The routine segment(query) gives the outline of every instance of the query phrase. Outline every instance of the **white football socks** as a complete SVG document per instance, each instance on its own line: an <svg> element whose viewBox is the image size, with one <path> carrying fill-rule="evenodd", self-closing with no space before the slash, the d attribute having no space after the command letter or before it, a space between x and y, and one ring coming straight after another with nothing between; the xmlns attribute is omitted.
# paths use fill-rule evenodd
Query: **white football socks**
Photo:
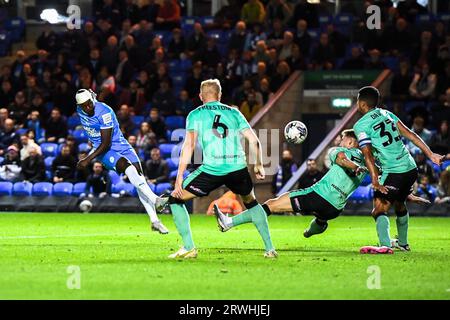
<svg viewBox="0 0 450 320"><path fill-rule="evenodd" d="M125 171L125 175L126 174L131 184L136 187L138 195L140 200L147 212L149 216L152 223L159 221L156 212L155 207L155 203L157 195L152 192L144 176L139 174L135 166L130 164Z"/></svg>

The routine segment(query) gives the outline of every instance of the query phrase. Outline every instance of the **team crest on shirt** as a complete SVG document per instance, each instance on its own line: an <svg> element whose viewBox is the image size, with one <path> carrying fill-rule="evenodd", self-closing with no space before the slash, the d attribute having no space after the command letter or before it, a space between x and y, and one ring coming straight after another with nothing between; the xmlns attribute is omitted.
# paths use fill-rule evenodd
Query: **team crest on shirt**
<svg viewBox="0 0 450 320"><path fill-rule="evenodd" d="M112 117L110 113L109 113L102 115L102 117L104 124L110 124L112 121Z"/></svg>

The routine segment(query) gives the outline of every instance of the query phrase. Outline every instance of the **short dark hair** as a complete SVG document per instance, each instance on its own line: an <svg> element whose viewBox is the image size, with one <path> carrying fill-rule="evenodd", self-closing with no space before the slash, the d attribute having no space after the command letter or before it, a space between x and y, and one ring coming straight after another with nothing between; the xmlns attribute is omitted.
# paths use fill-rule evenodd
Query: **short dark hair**
<svg viewBox="0 0 450 320"><path fill-rule="evenodd" d="M354 130L352 129L347 129L342 131L342 135L343 137L347 137L354 138L356 141L357 139L357 138Z"/></svg>
<svg viewBox="0 0 450 320"><path fill-rule="evenodd" d="M372 86L367 86L362 88L361 88L358 93L358 99L367 103L367 104L370 108L374 108L378 106L380 98L380 94L378 89Z"/></svg>

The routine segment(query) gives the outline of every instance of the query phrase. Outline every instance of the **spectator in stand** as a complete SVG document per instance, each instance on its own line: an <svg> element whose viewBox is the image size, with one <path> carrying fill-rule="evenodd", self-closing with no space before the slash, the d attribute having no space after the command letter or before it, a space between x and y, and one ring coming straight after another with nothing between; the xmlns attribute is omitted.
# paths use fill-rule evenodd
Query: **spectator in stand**
<svg viewBox="0 0 450 320"><path fill-rule="evenodd" d="M73 98L75 94L75 90L71 84L67 80L63 80L58 82L56 86L56 90L53 97L54 104L60 109L64 116L69 117L76 112L76 104L74 98Z"/></svg>
<svg viewBox="0 0 450 320"><path fill-rule="evenodd" d="M447 170L445 170L441 173L439 182L437 190L437 196L435 199L435 203L439 204L450 203L450 169L447 168Z"/></svg>
<svg viewBox="0 0 450 320"><path fill-rule="evenodd" d="M134 72L134 68L132 64L129 60L127 51L123 49L122 48L119 52L119 63L116 70L115 75L115 80L120 86L125 88L128 87L133 76Z"/></svg>
<svg viewBox="0 0 450 320"><path fill-rule="evenodd" d="M438 131L436 134L434 134L431 140L430 145L433 151L440 154L445 155L447 159L450 159L450 141L449 126L449 122L448 118L444 120L441 120Z"/></svg>
<svg viewBox="0 0 450 320"><path fill-rule="evenodd" d="M150 23L155 24L158 16L158 13L160 8L160 4L155 1L157 0L148 0L145 5L141 7L140 12L141 10L141 19L145 19L149 21Z"/></svg>
<svg viewBox="0 0 450 320"><path fill-rule="evenodd" d="M3 128L5 123L5 120L9 118L9 113L8 109L4 108L0 108L0 132Z"/></svg>
<svg viewBox="0 0 450 320"><path fill-rule="evenodd" d="M30 109L29 105L27 104L25 96L23 91L18 91L15 96L14 102L10 105L8 106L9 116L10 118L14 120L16 125L19 127L23 127L26 121L26 119L31 110Z"/></svg>
<svg viewBox="0 0 450 320"><path fill-rule="evenodd" d="M323 177L324 173L320 171L319 170L315 159L308 159L307 162L307 169L304 175L299 179L298 184L298 189L303 189L307 188L311 186L317 182Z"/></svg>
<svg viewBox="0 0 450 320"><path fill-rule="evenodd" d="M156 24L155 29L173 30L172 29L180 26L181 16L181 10L179 5L176 0L163 0L162 4L158 11L158 14L156 20Z"/></svg>
<svg viewBox="0 0 450 320"><path fill-rule="evenodd" d="M167 64L163 63L162 63L158 65L156 69L156 73L151 76L149 80L148 91L149 89L152 93L152 97L155 92L160 88L161 84L161 82L166 81L170 82L169 83L171 87L172 85L172 81L170 77L168 72L168 68Z"/></svg>
<svg viewBox="0 0 450 320"><path fill-rule="evenodd" d="M30 154L31 149L35 150L37 154L42 155L41 147L37 144L36 144L34 140L29 138L30 137L26 134L21 134L20 139L22 147L20 151L20 160L22 161L26 159Z"/></svg>
<svg viewBox="0 0 450 320"><path fill-rule="evenodd" d="M124 104L122 105L121 105L119 110L117 114L118 122L119 120L120 127L125 136L127 137L132 134L135 129L135 124L132 119L130 109L128 105Z"/></svg>
<svg viewBox="0 0 450 320"><path fill-rule="evenodd" d="M154 107L160 110L161 115L166 116L174 115L176 107L176 100L173 92L170 86L169 81L163 80L160 85L160 87L157 92L153 95L152 103L153 107Z"/></svg>
<svg viewBox="0 0 450 320"><path fill-rule="evenodd" d="M1 84L0 95L0 106L4 107L10 105L14 100L14 91L10 80L6 79L4 80L3 80Z"/></svg>
<svg viewBox="0 0 450 320"><path fill-rule="evenodd" d="M106 66L110 72L111 72L116 69L116 68L118 64L118 52L119 54L118 40L116 36L112 35L108 38L106 47L104 47L101 53L101 62L102 66Z"/></svg>
<svg viewBox="0 0 450 320"><path fill-rule="evenodd" d="M429 31L422 31L420 38L420 42L417 47L413 49L411 56L411 63L414 65L420 65L429 64L436 60L437 48L435 41L433 41L433 34Z"/></svg>
<svg viewBox="0 0 450 320"><path fill-rule="evenodd" d="M263 23L265 18L265 9L263 4L258 0L248 0L243 6L241 10L241 20L243 20L247 25L251 26L254 24L259 23Z"/></svg>
<svg viewBox="0 0 450 320"><path fill-rule="evenodd" d="M257 42L255 51L253 53L253 57L254 63L264 63L264 70L267 71L266 68L266 64L268 63L270 59L269 55L269 51L267 48L266 42L263 40L261 40Z"/></svg>
<svg viewBox="0 0 450 320"><path fill-rule="evenodd" d="M386 29L386 38L385 40L389 49L390 55L399 56L405 53L409 50L412 43L413 43L411 33L408 26L408 22L403 18L398 18L394 26Z"/></svg>
<svg viewBox="0 0 450 320"><path fill-rule="evenodd" d="M265 17L266 25L270 26L273 22L273 20L278 19L285 25L289 22L288 21L293 13L293 11L290 5L284 0L269 0L266 7L266 15Z"/></svg>
<svg viewBox="0 0 450 320"><path fill-rule="evenodd" d="M13 80L16 84L19 84L24 82L25 75L24 74L24 67L26 63L27 58L26 57L25 51L19 49L16 53L16 59L13 63L11 69Z"/></svg>
<svg viewBox="0 0 450 320"><path fill-rule="evenodd" d="M247 34L246 23L243 21L238 21L228 43L228 50L230 50L234 49L240 54L243 52L245 45Z"/></svg>
<svg viewBox="0 0 450 320"><path fill-rule="evenodd" d="M260 81L259 86L259 90L257 91L261 94L262 100L262 105L264 105L272 98L273 94L273 93L270 89L270 84L268 79L266 78L262 78Z"/></svg>
<svg viewBox="0 0 450 320"><path fill-rule="evenodd" d="M409 93L409 87L412 80L412 76L410 72L410 67L409 63L406 59L399 62L399 72L395 74L392 80L391 85L391 94L393 99L402 101L406 101L409 96L408 91Z"/></svg>
<svg viewBox="0 0 450 320"><path fill-rule="evenodd" d="M282 153L282 158L278 166L277 171L273 178L272 183L272 192L275 196L281 189L298 169L298 167L293 158L292 154L290 150L285 149Z"/></svg>
<svg viewBox="0 0 450 320"><path fill-rule="evenodd" d="M108 66L102 66L98 75L97 74L96 83L96 87L102 90L106 89L113 94L115 93L116 88L116 84L114 76L111 73L107 67ZM100 100L103 101L105 100Z"/></svg>
<svg viewBox="0 0 450 320"><path fill-rule="evenodd" d="M105 170L101 162L95 161L92 167L92 174L89 175L86 181L86 187L84 193L79 196L84 197L95 198L93 197L103 198L111 194L111 185L112 187L111 179L109 175L107 170Z"/></svg>
<svg viewBox="0 0 450 320"><path fill-rule="evenodd" d="M71 155L71 150L69 146L64 145L61 150L61 153L54 158L52 165L53 181L54 183L65 182L75 182L75 177L77 161L76 158Z"/></svg>
<svg viewBox="0 0 450 320"><path fill-rule="evenodd" d="M282 22L278 19L273 20L272 31L268 36L267 39L267 43L270 48L280 49L283 44L284 34L284 28Z"/></svg>
<svg viewBox="0 0 450 320"><path fill-rule="evenodd" d="M121 9L121 19L130 22L130 24L134 24L138 22L139 21L140 13L140 9L134 0L125 0L125 2L122 8ZM141 10L143 9L142 7Z"/></svg>
<svg viewBox="0 0 450 320"><path fill-rule="evenodd" d="M292 47L292 54L286 61L290 67L291 71L300 70L306 70L306 63L305 61L302 53L299 46L295 43Z"/></svg>
<svg viewBox="0 0 450 320"><path fill-rule="evenodd" d="M46 108L45 102L43 97L42 94L38 93L32 98L30 106L30 112L28 115L27 119L31 118L30 117L31 112L36 111L40 113L41 114L46 114L47 111Z"/></svg>
<svg viewBox="0 0 450 320"><path fill-rule="evenodd" d="M203 80L202 69L202 63L199 61L193 65L192 70L192 74L189 75L186 80L184 90L188 91L189 95L189 97L195 101L199 102L198 93L198 89L200 85Z"/></svg>
<svg viewBox="0 0 450 320"><path fill-rule="evenodd" d="M260 81L260 80L264 78L268 78L267 71L266 63L262 61L260 61L259 63L258 61L256 73L251 78L252 83L254 88L259 89Z"/></svg>
<svg viewBox="0 0 450 320"><path fill-rule="evenodd" d="M449 47L445 46L446 50L440 50L439 57L442 58L437 60L433 69L437 72L436 94L437 100L441 101L445 100L446 89L450 87L450 58ZM444 53L441 52L446 52Z"/></svg>
<svg viewBox="0 0 450 320"><path fill-rule="evenodd" d="M307 30L308 26L306 20L301 19L297 21L296 30L294 36L294 43L295 43L299 46L301 51L304 56L308 56L309 54L312 42L312 39Z"/></svg>
<svg viewBox="0 0 450 320"><path fill-rule="evenodd" d="M50 118L46 124L46 129L45 133L46 137L46 141L51 142L60 143L64 142L68 132L67 123L66 119L62 116L59 108L53 108L51 112Z"/></svg>
<svg viewBox="0 0 450 320"><path fill-rule="evenodd" d="M14 120L8 118L4 121L4 125L0 130L0 156L3 156L4 153L6 153L8 147L15 143L18 143L19 138L15 131L15 125Z"/></svg>
<svg viewBox="0 0 450 320"><path fill-rule="evenodd" d="M148 183L156 184L166 182L169 180L169 168L166 160L162 159L159 148L153 148L151 151L151 159L147 160L145 164L145 172Z"/></svg>
<svg viewBox="0 0 450 320"><path fill-rule="evenodd" d="M256 92L253 90L248 93L247 98L240 106L240 110L241 112L247 120L248 121L249 121L261 110L262 106L262 104L258 103L256 99Z"/></svg>
<svg viewBox="0 0 450 320"><path fill-rule="evenodd" d="M322 33L320 36L319 44L315 49L312 56L312 63L311 68L318 70L331 70L334 66L334 62L336 57L334 51L334 49L329 42L328 34Z"/></svg>
<svg viewBox="0 0 450 320"><path fill-rule="evenodd" d="M22 173L25 181L28 181L32 183L41 182L46 180L46 171L44 159L40 153L39 153L37 147L31 146L28 150L29 156L24 159L21 163Z"/></svg>
<svg viewBox="0 0 450 320"><path fill-rule="evenodd" d="M413 120L413 124L411 130L422 138L427 145L430 145L431 140L433 135L431 131L426 128L425 127L425 120L424 116L419 114L415 116ZM410 141L408 141L407 145L406 145L410 152L414 154L418 148Z"/></svg>
<svg viewBox="0 0 450 320"><path fill-rule="evenodd" d="M212 37L208 37L207 40L207 46L201 51L200 51L198 55L192 58L193 62L200 61L202 61L203 66L212 70L219 64L221 60L221 56L217 47L215 39Z"/></svg>
<svg viewBox="0 0 450 320"><path fill-rule="evenodd" d="M289 77L291 73L290 67L289 67L288 63L284 61L280 61L277 68L276 74L272 77L271 82L271 88L272 92L276 92Z"/></svg>
<svg viewBox="0 0 450 320"><path fill-rule="evenodd" d="M146 119L155 134L158 141L158 142L162 143L162 142L166 141L167 128L163 120L160 116L159 111L157 108L152 108L150 112L149 118Z"/></svg>
<svg viewBox="0 0 450 320"><path fill-rule="evenodd" d="M32 111L27 122L26 127L28 130L33 132L35 139L36 142L40 144L41 143L45 141L45 137L43 135L43 127L41 122L40 117L39 111Z"/></svg>
<svg viewBox="0 0 450 320"><path fill-rule="evenodd" d="M258 23L254 24L253 24L251 32L247 34L245 43L244 47L244 51L251 51L256 50L257 46L257 42L258 44L260 40L265 42L267 38L267 36L263 29L262 25Z"/></svg>
<svg viewBox="0 0 450 320"><path fill-rule="evenodd" d="M184 37L180 28L174 28L172 31L172 38L169 43L168 47L167 54L170 59L185 59L186 57L186 43Z"/></svg>
<svg viewBox="0 0 450 320"><path fill-rule="evenodd" d="M139 132L136 139L136 145L141 151L142 149L145 155L145 158L149 158L150 154L150 150L158 146L158 144L155 133L152 130L148 122L142 122L140 128Z"/></svg>
<svg viewBox="0 0 450 320"><path fill-rule="evenodd" d="M14 144L7 148L7 153L4 160L0 165L0 181L4 181L17 182L21 180L21 164L19 155L19 151L18 147Z"/></svg>
<svg viewBox="0 0 450 320"><path fill-rule="evenodd" d="M278 58L280 60L285 60L289 59L292 55L292 53L294 42L293 43L294 37L291 31L286 31L284 32L283 41L280 50Z"/></svg>
<svg viewBox="0 0 450 320"><path fill-rule="evenodd" d="M128 53L129 60L132 65L134 69L139 69L148 61L147 56L146 47L143 47L136 43L135 38L131 35L129 35L125 37L124 44L122 45L122 49L125 49Z"/></svg>
<svg viewBox="0 0 450 320"><path fill-rule="evenodd" d="M382 70L386 68L386 67L385 63L381 60L381 52L377 49L373 49L368 52L369 56L369 60L367 62L364 69L381 70Z"/></svg>
<svg viewBox="0 0 450 320"><path fill-rule="evenodd" d="M65 140L65 145L69 147L71 155L76 158L78 153L78 145L76 140L74 136L70 135L68 135L66 141Z"/></svg>
<svg viewBox="0 0 450 320"><path fill-rule="evenodd" d="M198 22L197 21L194 25L194 30L192 34L188 37L186 45L188 54L191 57L197 54L201 51L206 47L206 38L202 25Z"/></svg>
<svg viewBox="0 0 450 320"><path fill-rule="evenodd" d="M136 115L141 115L144 110L145 105L147 101L146 101L144 89L139 88L139 80L133 79L130 83L129 88L122 89L119 100L119 105L127 105L131 107L134 111Z"/></svg>
<svg viewBox="0 0 450 320"><path fill-rule="evenodd" d="M436 175L434 170L431 164L427 162L427 159L423 153L419 151L416 151L415 156L415 160L418 170L419 177L420 176L427 176L428 180L432 183L435 183L437 179L436 180Z"/></svg>
<svg viewBox="0 0 450 320"><path fill-rule="evenodd" d="M428 200L432 203L434 202L437 195L437 189L431 184L429 179L427 175L423 175L419 177L419 181L416 192L417 196L421 197Z"/></svg>
<svg viewBox="0 0 450 320"><path fill-rule="evenodd" d="M420 69L420 71L416 72L411 83L409 87L409 92L412 97L419 100L423 100L428 99L433 97L437 79L436 74L430 73L429 64L424 64Z"/></svg>
<svg viewBox="0 0 450 320"><path fill-rule="evenodd" d="M247 98L248 94L254 90L252 82L250 79L245 79L242 84L242 85L238 87L235 91L233 95L233 99L232 99L235 105L239 106L243 104L243 103Z"/></svg>
<svg viewBox="0 0 450 320"><path fill-rule="evenodd" d="M364 69L365 65L365 62L362 53L361 49L357 46L353 46L351 49L351 56L349 59L345 60L341 67L341 69L348 70L360 70Z"/></svg>
<svg viewBox="0 0 450 320"><path fill-rule="evenodd" d="M296 5L290 22L290 27L294 27L298 20L302 19L306 21L309 26L313 28L319 28L319 22L318 5L314 4L310 4L307 0L299 0Z"/></svg>
<svg viewBox="0 0 450 320"><path fill-rule="evenodd" d="M181 90L177 101L176 110L177 115L180 115L187 116L195 107L192 100L189 97L189 93L185 90Z"/></svg>

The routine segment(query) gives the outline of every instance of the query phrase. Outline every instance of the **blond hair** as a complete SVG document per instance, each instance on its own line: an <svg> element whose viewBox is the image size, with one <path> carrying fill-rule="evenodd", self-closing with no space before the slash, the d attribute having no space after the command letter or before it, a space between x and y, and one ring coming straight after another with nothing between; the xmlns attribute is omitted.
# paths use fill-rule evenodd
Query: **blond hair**
<svg viewBox="0 0 450 320"><path fill-rule="evenodd" d="M212 96L210 95L217 97L217 99L220 99L221 93L221 85L219 80L217 79L207 79L209 80L202 81L200 87L200 95L201 95L203 99L207 96Z"/></svg>

